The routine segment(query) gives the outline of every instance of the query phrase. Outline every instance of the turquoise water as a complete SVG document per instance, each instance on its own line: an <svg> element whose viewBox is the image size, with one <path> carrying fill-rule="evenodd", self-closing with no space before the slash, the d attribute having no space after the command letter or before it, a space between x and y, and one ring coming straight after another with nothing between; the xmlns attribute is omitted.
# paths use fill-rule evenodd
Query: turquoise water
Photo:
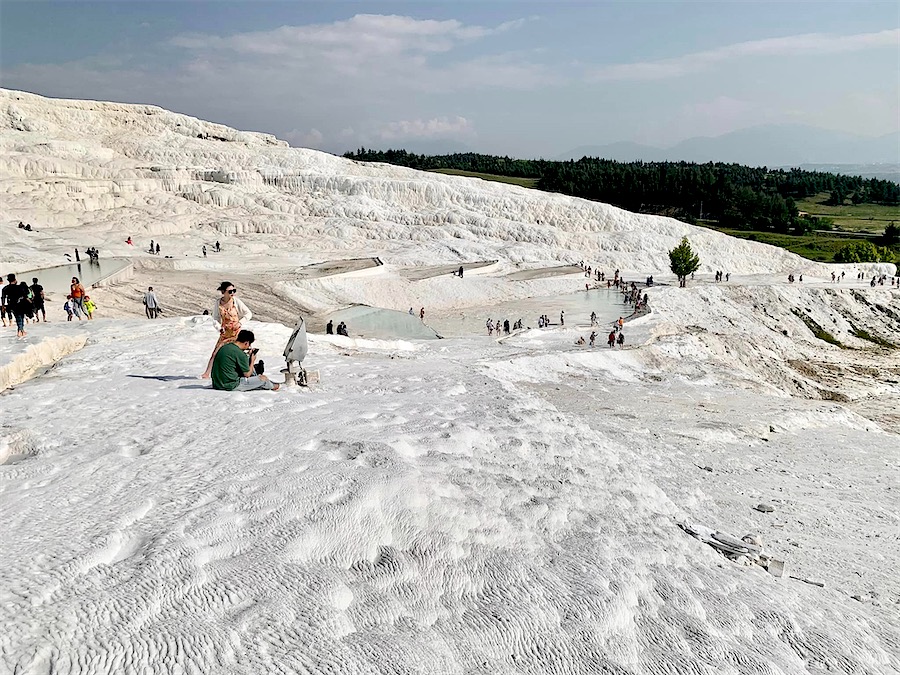
<svg viewBox="0 0 900 675"><path fill-rule="evenodd" d="M537 327L537 317L542 314L548 315L552 325L558 325L560 311L565 310L567 326L589 325L591 311L598 314L598 325L607 327L619 317L630 313L630 306L623 303L621 294L613 290L601 289L555 296L537 297L501 303L492 306L429 312L426 306L426 324L405 312L360 305L330 314L336 328L342 320L347 324L349 336L382 339L430 339L478 335L486 335L485 321L489 318L502 321L508 319L511 325L521 318L525 327Z"/></svg>
<svg viewBox="0 0 900 675"><path fill-rule="evenodd" d="M412 316L405 312L360 305L336 312L328 316L334 323L335 333L339 323L343 321L347 324L349 336L380 339L438 339L438 336L433 329L423 324L417 316Z"/></svg>
<svg viewBox="0 0 900 675"><path fill-rule="evenodd" d="M68 293L72 277L77 277L88 290L92 284L120 271L130 264L129 260L122 258L113 258L105 259L101 258L96 264L85 261L55 267L30 270L21 272L15 270L18 281L25 281L31 286L33 277L37 277L47 293Z"/></svg>
<svg viewBox="0 0 900 675"><path fill-rule="evenodd" d="M631 307L622 302L623 296L613 288L578 292L561 295L528 298L479 307L443 311L438 315L428 317L428 322L440 334L445 337L479 334L487 334L485 325L488 318L494 321L508 319L511 325L520 318L524 327L536 328L538 317L544 314L548 316L552 326L558 324L561 310L565 312L566 326L589 325L592 310L598 315L598 324L602 326L609 325L620 317L631 313Z"/></svg>

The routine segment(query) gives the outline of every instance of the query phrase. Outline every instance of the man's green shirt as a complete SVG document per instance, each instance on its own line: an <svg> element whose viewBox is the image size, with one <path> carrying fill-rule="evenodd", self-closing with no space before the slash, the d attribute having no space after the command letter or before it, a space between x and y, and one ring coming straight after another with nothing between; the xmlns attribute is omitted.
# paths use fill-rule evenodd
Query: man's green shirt
<svg viewBox="0 0 900 675"><path fill-rule="evenodd" d="M240 378L250 369L249 358L235 343L228 343L220 348L214 359L211 375L213 388L219 390L234 390L240 382Z"/></svg>

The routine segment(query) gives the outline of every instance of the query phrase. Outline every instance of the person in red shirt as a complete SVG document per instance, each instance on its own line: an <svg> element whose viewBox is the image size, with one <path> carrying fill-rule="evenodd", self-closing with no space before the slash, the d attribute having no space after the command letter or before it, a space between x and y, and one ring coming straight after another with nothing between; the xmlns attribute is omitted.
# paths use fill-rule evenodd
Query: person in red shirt
<svg viewBox="0 0 900 675"><path fill-rule="evenodd" d="M87 313L84 307L84 297L86 293L84 288L77 277L73 277L70 289L70 293L74 304L81 314L82 313L87 314Z"/></svg>

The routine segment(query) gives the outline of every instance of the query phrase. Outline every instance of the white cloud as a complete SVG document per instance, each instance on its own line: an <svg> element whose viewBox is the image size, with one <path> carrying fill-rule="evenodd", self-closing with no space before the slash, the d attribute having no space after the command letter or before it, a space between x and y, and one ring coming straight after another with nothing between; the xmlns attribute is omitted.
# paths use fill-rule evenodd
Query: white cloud
<svg viewBox="0 0 900 675"><path fill-rule="evenodd" d="M449 53L459 47L498 34L512 31L524 24L525 19L503 23L494 27L466 25L456 20L426 20L394 15L385 16L361 14L344 21L300 26L283 26L274 30L242 33L226 36L187 34L172 38L170 44L190 51L203 66L212 61L223 62L210 54L228 54L220 67L231 67L235 61L258 68L261 73L274 69L294 72L304 80L354 82L354 86L374 86L425 91L456 91L469 87L494 87L517 88L528 87L541 80L542 68L531 64L520 54L454 61ZM440 54L446 63L438 65L432 61Z"/></svg>
<svg viewBox="0 0 900 675"><path fill-rule="evenodd" d="M416 119L391 122L383 126L378 132L378 137L383 140L456 138L474 135L474 128L471 122L463 117L457 116L455 117L440 117L427 120Z"/></svg>
<svg viewBox="0 0 900 675"><path fill-rule="evenodd" d="M317 129L313 128L308 131L302 131L294 129L284 134L284 138L291 143L291 146L317 149L321 148L325 139L324 135Z"/></svg>
<svg viewBox="0 0 900 675"><path fill-rule="evenodd" d="M566 59L565 48L525 40L514 33L530 18L493 25L471 25L464 22L362 14L342 21L243 33L183 35L151 48L140 58L114 51L67 63L19 64L0 71L1 85L54 96L149 103L241 128L272 132L292 143L339 153L360 145L421 140L472 140L477 118L480 150L556 155L560 148L588 142L601 132L613 140L646 136L646 142L664 145L686 136L725 132L744 126L789 119L856 131L864 123L872 126L865 133L886 133L896 129L896 85L891 85L890 47L896 51L900 30L842 36L815 34L744 42L663 60L599 67ZM846 60L840 55L821 59L821 72L811 73L798 89L796 81L772 82L771 74L787 67L789 55L871 50L873 67L861 70L856 89L874 91L883 86L894 88L860 113L850 107L863 104L860 96L829 108L822 104L835 98L824 73ZM708 78L699 91L676 81L651 87L584 87L585 81L651 81L718 69L724 76L727 68L740 68L747 81ZM445 117L446 111L463 111L468 118Z"/></svg>
<svg viewBox="0 0 900 675"><path fill-rule="evenodd" d="M783 57L839 53L889 47L900 48L900 28L877 32L852 35L838 35L815 33L743 42L668 59L607 66L596 69L591 73L591 79L598 81L656 80L682 76L711 69L724 62L736 59L758 57Z"/></svg>
<svg viewBox="0 0 900 675"><path fill-rule="evenodd" d="M181 35L172 40L173 45L201 51L214 50L230 51L246 55L269 56L302 60L319 55L346 61L363 62L368 59L403 54L445 52L457 45L511 29L515 26L515 21L493 28L478 26L467 26L456 20L422 20L404 16L359 14L350 19L329 24L317 24L298 26L283 26L275 30L241 33L225 37L200 34Z"/></svg>

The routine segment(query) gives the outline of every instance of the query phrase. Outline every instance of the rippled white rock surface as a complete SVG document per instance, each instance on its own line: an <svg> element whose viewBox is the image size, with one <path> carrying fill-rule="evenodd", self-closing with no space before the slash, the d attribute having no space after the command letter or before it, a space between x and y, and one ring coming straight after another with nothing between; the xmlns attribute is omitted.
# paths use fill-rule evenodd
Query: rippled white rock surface
<svg viewBox="0 0 900 675"><path fill-rule="evenodd" d="M395 309L421 303L434 313L577 290L584 278L509 279L516 270L582 260L666 282L666 250L687 232L708 266L693 286L650 288L653 313L626 325L626 349L575 347L584 327L526 331L500 343L481 335L440 341L377 341L312 334L308 366L320 370L323 381L311 391L216 393L196 379L217 336L208 319L177 317L152 322L138 319L137 287L103 290L94 322L53 323L31 327L27 344L0 328L0 369L17 377L0 404L0 671L28 673L897 673L900 638L898 559L899 353L870 340L897 342L898 291L856 283L854 267L841 285L827 283L832 267L666 219L630 214L604 205L501 185L347 161L150 107L50 99L0 91L0 265L5 273L61 262L62 253L90 245L137 260L140 283L152 280L164 304L195 292L197 275L256 274L286 297L323 312L357 302ZM739 536L751 533L797 577L823 583L824 588L734 564L675 526L682 517ZM380 256L383 266L313 279L295 271L313 262ZM494 260L478 276L410 278L402 267ZM250 322L271 373L290 329L275 323ZM152 258L123 244L129 234L144 248L153 237L173 259ZM24 383L26 352L48 369ZM198 247L218 238L226 251L203 260ZM731 270L731 284L710 284L706 271ZM805 270L805 286L780 282L792 270ZM814 337L812 324L831 334L840 347ZM65 357L58 344L84 346ZM16 230L20 218L39 232Z"/></svg>

